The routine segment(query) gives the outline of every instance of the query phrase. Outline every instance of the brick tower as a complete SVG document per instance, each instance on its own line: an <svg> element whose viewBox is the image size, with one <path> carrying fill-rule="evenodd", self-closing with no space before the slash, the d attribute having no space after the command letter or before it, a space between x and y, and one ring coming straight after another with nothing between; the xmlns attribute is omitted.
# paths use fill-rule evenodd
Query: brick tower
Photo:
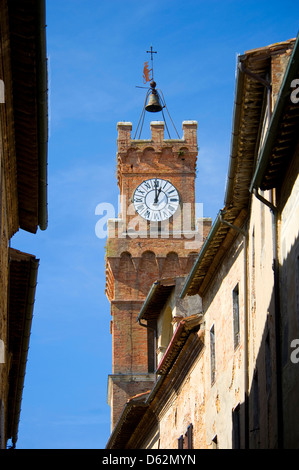
<svg viewBox="0 0 299 470"><path fill-rule="evenodd" d="M151 140L131 140L132 123L118 122L117 177L121 200L121 212L116 219L108 221L108 238L106 248L106 294L111 304L112 362L112 372L108 381L108 402L111 407L111 425L113 429L128 398L151 389L155 379L155 366L150 353L150 330L139 325L137 318L142 305L153 283L158 279L188 274L202 243L202 237L192 244L191 230L194 236L195 177L197 153L197 123L193 121L183 121L183 139L164 139L164 121L151 122ZM210 228L203 226L203 237ZM182 221L186 232L182 233Z"/></svg>

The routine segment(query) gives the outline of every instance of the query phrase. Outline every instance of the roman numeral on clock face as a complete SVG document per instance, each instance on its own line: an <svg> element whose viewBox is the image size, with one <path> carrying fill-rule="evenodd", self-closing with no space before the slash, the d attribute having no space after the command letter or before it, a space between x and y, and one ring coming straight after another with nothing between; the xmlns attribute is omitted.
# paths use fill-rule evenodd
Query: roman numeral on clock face
<svg viewBox="0 0 299 470"><path fill-rule="evenodd" d="M141 189L142 188L139 188L135 191L139 194L143 195L147 192L146 191Z"/></svg>
<svg viewBox="0 0 299 470"><path fill-rule="evenodd" d="M144 202L144 198L140 197L138 197L134 196L134 202L136 203L140 202L140 203Z"/></svg>
<svg viewBox="0 0 299 470"><path fill-rule="evenodd" d="M136 208L137 212L140 213L142 213L145 209L146 211L146 206L143 204L139 205L137 205Z"/></svg>

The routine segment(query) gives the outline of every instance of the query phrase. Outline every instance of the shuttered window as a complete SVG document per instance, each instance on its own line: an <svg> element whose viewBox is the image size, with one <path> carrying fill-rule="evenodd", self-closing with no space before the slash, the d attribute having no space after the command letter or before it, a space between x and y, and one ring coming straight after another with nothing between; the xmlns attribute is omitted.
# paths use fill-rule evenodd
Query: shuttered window
<svg viewBox="0 0 299 470"><path fill-rule="evenodd" d="M216 367L215 348L215 336L214 325L213 325L210 330L210 353L211 373L211 385L213 385L215 381L216 375Z"/></svg>
<svg viewBox="0 0 299 470"><path fill-rule="evenodd" d="M183 449L184 447L184 439L183 435L181 435L178 440L178 449Z"/></svg>
<svg viewBox="0 0 299 470"><path fill-rule="evenodd" d="M187 449L192 449L193 447L193 426L194 425L190 424L187 429L186 437L187 443Z"/></svg>
<svg viewBox="0 0 299 470"><path fill-rule="evenodd" d="M239 319L239 285L237 284L233 291L233 324L234 344L234 348L235 350L238 346L240 342L240 338Z"/></svg>
<svg viewBox="0 0 299 470"><path fill-rule="evenodd" d="M193 426L194 425L190 424L189 425L185 434L186 435L181 435L178 439L178 449L193 449Z"/></svg>
<svg viewBox="0 0 299 470"><path fill-rule="evenodd" d="M233 411L233 449L240 449L240 440L241 442L240 433L240 405L238 405Z"/></svg>

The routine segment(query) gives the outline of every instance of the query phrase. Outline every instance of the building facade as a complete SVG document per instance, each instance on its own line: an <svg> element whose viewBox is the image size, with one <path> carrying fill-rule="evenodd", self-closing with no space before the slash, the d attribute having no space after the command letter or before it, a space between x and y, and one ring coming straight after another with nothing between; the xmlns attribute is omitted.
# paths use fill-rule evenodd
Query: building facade
<svg viewBox="0 0 299 470"><path fill-rule="evenodd" d="M299 100L296 93L299 81L299 38L249 51L238 57L231 149L224 206L219 212L189 272L179 276L170 275L167 284L161 279L154 283L140 309L137 318L141 322L150 322L155 333L154 351L156 355L155 380L152 387L129 397L112 431L107 447L111 449L128 448L171 449L298 448L298 422L299 410L297 401L299 381L298 262L298 210L298 144Z"/></svg>
<svg viewBox="0 0 299 470"><path fill-rule="evenodd" d="M10 239L20 229L36 234L39 226L44 231L47 227L47 79L45 20L45 5L43 1L28 0L20 1L0 0L0 7L0 240L0 448L5 450L9 439L15 448L17 439L25 372L39 261L35 256L10 248Z"/></svg>

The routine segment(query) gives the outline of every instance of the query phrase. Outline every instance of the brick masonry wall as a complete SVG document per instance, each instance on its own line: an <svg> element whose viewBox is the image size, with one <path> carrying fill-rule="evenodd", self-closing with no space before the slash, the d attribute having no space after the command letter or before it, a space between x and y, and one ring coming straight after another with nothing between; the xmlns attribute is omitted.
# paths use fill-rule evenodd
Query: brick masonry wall
<svg viewBox="0 0 299 470"><path fill-rule="evenodd" d="M271 61L271 72L272 94L272 110L273 110L284 76L291 55L293 50L293 43L288 49L284 50L279 50L275 53L272 54Z"/></svg>
<svg viewBox="0 0 299 470"><path fill-rule="evenodd" d="M121 301L119 302L113 303L111 313L113 318L112 335L112 342L113 346L112 351L112 367L113 373L129 373L136 374L144 372L147 372L147 329L140 326L137 322L137 317L142 304L138 302L136 306L130 302L125 302Z"/></svg>
<svg viewBox="0 0 299 470"><path fill-rule="evenodd" d="M136 238L130 237L127 232L128 225L137 218L141 224L142 220L131 207L133 194L137 186L146 179L156 177L166 179L172 182L178 189L182 203L189 203L194 215L195 191L195 178L197 151L197 122L187 121L183 122L184 139L164 140L164 123L158 122L151 123L152 137L150 141L135 141L131 139L132 123L118 123L117 179L123 201L116 229L108 238L106 246L106 293L111 303L112 320L111 324L113 359L112 369L114 374L132 374L131 385L127 377L122 386L119 381L110 393L112 417L112 422L116 422L119 411L130 396L144 392L144 385L133 378L137 374L148 374L147 330L136 322L139 311L153 283L159 278L186 275L190 270L194 260L194 254L198 253L211 227L211 219L204 219L202 226L203 235L195 247L186 244L191 240L183 236L176 237L172 230L178 228L171 221L169 225L169 236L150 237L149 225L143 222L143 234ZM189 228L195 231L195 222ZM122 232L126 234L122 237L118 236Z"/></svg>
<svg viewBox="0 0 299 470"><path fill-rule="evenodd" d="M152 387L154 382L154 378L151 374L135 375L133 381L131 375L125 375L123 373L121 377L116 375L110 376L110 394L113 398L111 401L111 429L112 431L117 422L118 418L121 414L128 399L140 393L148 392Z"/></svg>

